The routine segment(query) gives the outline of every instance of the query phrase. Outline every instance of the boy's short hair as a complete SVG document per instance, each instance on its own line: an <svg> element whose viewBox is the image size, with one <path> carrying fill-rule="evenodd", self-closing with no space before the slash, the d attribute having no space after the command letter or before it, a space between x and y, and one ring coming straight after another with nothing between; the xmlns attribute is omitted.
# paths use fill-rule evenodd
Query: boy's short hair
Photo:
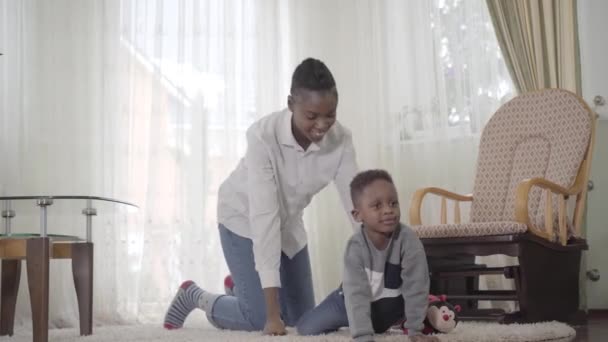
<svg viewBox="0 0 608 342"><path fill-rule="evenodd" d="M312 58L307 58L297 66L292 76L291 88L290 91L293 96L298 89L306 89L316 91L326 91L335 90L336 84L333 75L326 65L322 61Z"/></svg>
<svg viewBox="0 0 608 342"><path fill-rule="evenodd" d="M387 171L379 169L369 170L358 173L353 179L350 184L350 189L351 199L355 207L358 199L366 187L372 183L377 180L384 180L394 185L393 179Z"/></svg>

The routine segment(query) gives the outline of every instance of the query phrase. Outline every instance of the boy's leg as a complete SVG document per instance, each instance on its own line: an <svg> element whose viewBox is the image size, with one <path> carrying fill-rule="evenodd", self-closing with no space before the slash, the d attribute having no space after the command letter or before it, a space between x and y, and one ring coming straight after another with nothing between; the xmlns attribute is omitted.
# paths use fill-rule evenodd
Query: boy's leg
<svg viewBox="0 0 608 342"><path fill-rule="evenodd" d="M342 327L348 326L348 320L345 305L344 297L341 288L328 295L329 296L315 308L302 316L297 324L297 330L300 335L315 335L327 333L337 330Z"/></svg>
<svg viewBox="0 0 608 342"><path fill-rule="evenodd" d="M286 326L295 326L302 315L313 309L315 304L310 261L307 246L290 259L282 252L281 259L280 273L281 281L281 287L279 291L282 317Z"/></svg>
<svg viewBox="0 0 608 342"><path fill-rule="evenodd" d="M404 320L404 307L405 303L402 297L399 297L387 302L379 301L373 302L371 305L371 310L372 322L375 333L384 333L396 324Z"/></svg>
<svg viewBox="0 0 608 342"><path fill-rule="evenodd" d="M229 296L223 295L216 300L211 309L206 311L209 321L216 326L224 329L253 331L262 330L266 320L265 300L258 274L255 268L252 244L251 240L235 234L220 224L220 235L223 252L234 283L235 296Z"/></svg>

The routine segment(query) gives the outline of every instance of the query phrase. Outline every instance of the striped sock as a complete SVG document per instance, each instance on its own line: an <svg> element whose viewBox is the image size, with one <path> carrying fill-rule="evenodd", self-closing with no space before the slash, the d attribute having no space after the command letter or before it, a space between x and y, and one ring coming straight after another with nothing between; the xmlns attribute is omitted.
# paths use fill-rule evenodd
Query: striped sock
<svg viewBox="0 0 608 342"><path fill-rule="evenodd" d="M175 296L166 314L164 321L164 328L171 330L181 328L186 318L193 309L199 307L199 303L205 292L192 281L189 280L182 283Z"/></svg>

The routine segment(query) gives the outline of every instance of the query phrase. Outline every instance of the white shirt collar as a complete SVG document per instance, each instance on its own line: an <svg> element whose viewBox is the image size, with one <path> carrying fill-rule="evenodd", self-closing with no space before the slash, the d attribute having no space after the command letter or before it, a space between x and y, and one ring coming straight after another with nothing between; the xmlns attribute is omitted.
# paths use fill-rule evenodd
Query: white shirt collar
<svg viewBox="0 0 608 342"><path fill-rule="evenodd" d="M302 152L312 152L320 150L321 146L319 146L323 144L324 139L318 144L312 141L306 151L299 144L295 138L292 131L292 119L293 113L289 109L285 109L279 124L281 128L278 134L279 142L283 145L295 148L297 150Z"/></svg>

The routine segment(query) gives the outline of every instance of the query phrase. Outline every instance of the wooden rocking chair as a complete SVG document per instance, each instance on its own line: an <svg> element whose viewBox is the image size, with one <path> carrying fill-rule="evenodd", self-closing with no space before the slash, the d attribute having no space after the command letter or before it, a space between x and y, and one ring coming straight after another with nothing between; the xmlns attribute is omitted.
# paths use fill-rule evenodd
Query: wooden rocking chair
<svg viewBox="0 0 608 342"><path fill-rule="evenodd" d="M410 223L421 239L428 256L447 259L457 256L485 256L499 254L517 257L520 265L505 267L487 267L480 265L439 269L431 269L431 283L437 285L441 279L458 277L472 279L488 274L501 274L515 281L515 290L479 290L472 285L463 293L447 293L448 299L475 302L481 300L495 300L518 301L520 312L498 317L504 321L536 322L549 320L572 321L579 308L579 277L581 252L589 247L581 236L581 231L597 116L580 97L568 91L559 89L546 89L520 95L503 105L488 122L481 135L473 195L461 195L434 187L420 189L414 193L410 208ZM441 196L440 225L423 225L421 219L421 207L426 194ZM470 223L460 223L460 202L470 202ZM447 200L455 201L453 223L447 223ZM574 215L568 215L567 200L575 197Z"/></svg>

